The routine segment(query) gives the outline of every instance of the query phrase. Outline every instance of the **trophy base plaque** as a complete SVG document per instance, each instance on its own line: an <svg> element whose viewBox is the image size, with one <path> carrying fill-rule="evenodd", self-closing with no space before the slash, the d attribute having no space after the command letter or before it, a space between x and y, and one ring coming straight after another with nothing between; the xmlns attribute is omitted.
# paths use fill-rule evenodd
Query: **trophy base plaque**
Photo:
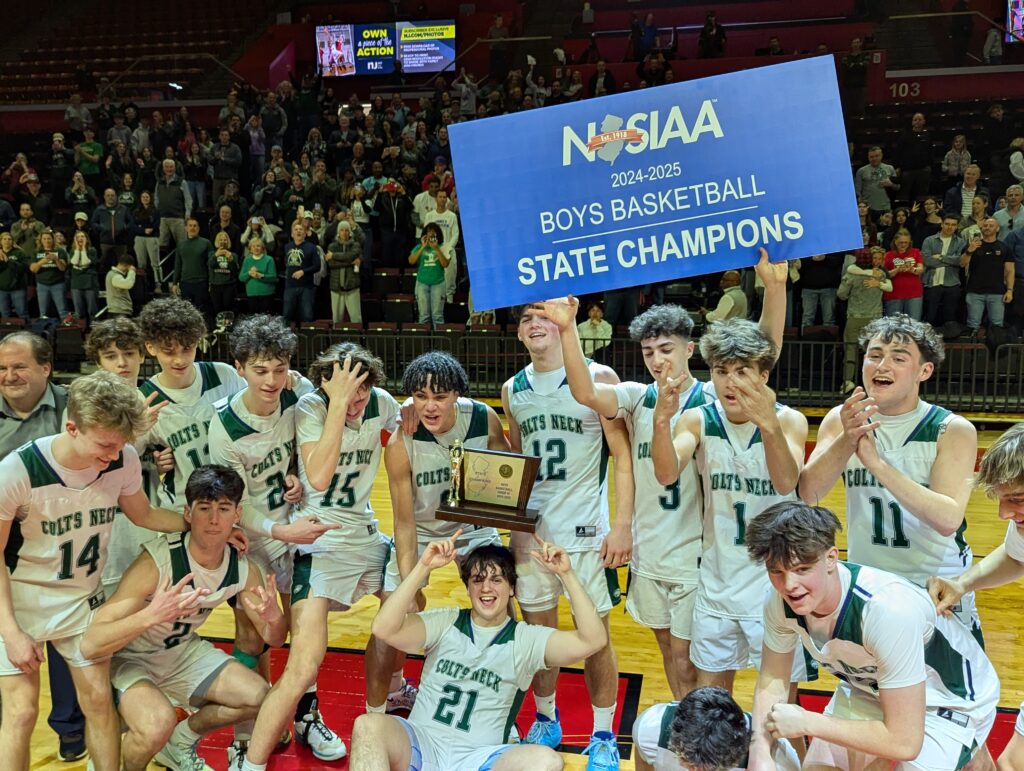
<svg viewBox="0 0 1024 771"><path fill-rule="evenodd" d="M531 533L535 532L539 519L539 511L535 509L525 509L518 513L510 512L509 507L495 506L489 506L485 504L475 503L470 507L443 505L437 508L435 515L437 519L460 522L483 527L493 527L504 530L510 530Z"/></svg>

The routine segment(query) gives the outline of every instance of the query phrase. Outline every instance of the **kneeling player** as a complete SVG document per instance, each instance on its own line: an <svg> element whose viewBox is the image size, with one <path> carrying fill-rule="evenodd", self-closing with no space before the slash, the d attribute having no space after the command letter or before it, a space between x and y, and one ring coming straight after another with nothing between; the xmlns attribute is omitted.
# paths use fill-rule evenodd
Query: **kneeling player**
<svg viewBox="0 0 1024 771"><path fill-rule="evenodd" d="M754 739L751 745L749 769L775 769L769 744L773 738L813 737L803 764L808 769L955 771L964 767L978 747L983 746L995 719L1000 684L994 670L974 637L958 622L938 614L926 592L901 577L877 569L839 561L834 536L842 525L830 510L785 501L768 508L747 525L746 543L751 559L766 566L773 589L765 606L762 662L754 696ZM822 716L786 702L793 655L800 647L842 681Z"/></svg>
<svg viewBox="0 0 1024 771"><path fill-rule="evenodd" d="M507 743L525 689L539 669L564 666L586 658L607 644L605 628L563 548L538 540L540 548L532 553L537 562L556 576L568 593L577 628L572 632L519 622L508 616L509 601L516 591L516 567L511 551L500 545L484 545L471 552L460 565L460 575L468 591L471 609L446 608L417 613L407 612L432 571L447 565L456 559L459 530L449 540L431 542L398 588L383 605L372 626L373 634L392 646L409 653L425 649L426 655L418 698L408 719L375 713L361 715L354 725L352 767L365 771L385 771L396 768L437 771L530 769L536 771L562 769L562 760L550 747Z"/></svg>
<svg viewBox="0 0 1024 771"><path fill-rule="evenodd" d="M279 647L285 640L288 625L276 601L276 587L272 574L264 584L260 571L227 543L238 520L244 482L234 471L222 466L203 466L192 473L186 486L184 519L192 525L189 533L153 539L126 572L114 596L96 613L83 639L82 652L92 658L114 655L110 679L119 696L119 711L128 728L121 750L125 770L144 769L155 754L157 763L178 770L204 768L194 749L203 734L254 716L269 687L261 677L195 633L215 607L240 595L249 625L245 635ZM198 710L187 719L178 723L175 707Z"/></svg>
<svg viewBox="0 0 1024 771"><path fill-rule="evenodd" d="M724 688L705 687L690 692L680 701L652 705L639 716L633 726L633 739L636 752L636 771L716 771L727 768L746 769L747 753L751 736L751 719L749 713L744 713ZM783 738L775 745L773 755L777 770L796 771L801 767L795 749Z"/></svg>

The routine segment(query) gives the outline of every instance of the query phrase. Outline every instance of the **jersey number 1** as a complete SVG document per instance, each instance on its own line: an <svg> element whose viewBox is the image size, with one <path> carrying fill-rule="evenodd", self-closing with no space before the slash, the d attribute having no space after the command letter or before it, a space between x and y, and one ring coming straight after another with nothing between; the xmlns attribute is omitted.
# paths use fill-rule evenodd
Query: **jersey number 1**
<svg viewBox="0 0 1024 771"><path fill-rule="evenodd" d="M892 518L893 535L891 540L887 539L885 532L885 515L882 498L877 497L870 497L869 502L872 509L872 545L890 546L894 548L909 548L909 542L904 533L902 519L902 511L898 503L890 501L888 505Z"/></svg>
<svg viewBox="0 0 1024 771"><path fill-rule="evenodd" d="M456 685L448 684L443 687L444 696L438 702L433 718L444 725L451 726L455 717L456 709L462 700L462 696L466 696L466 703L462 711L462 715L455 724L456 729L466 732L470 732L470 719L477 700L478 695L476 691L464 691Z"/></svg>

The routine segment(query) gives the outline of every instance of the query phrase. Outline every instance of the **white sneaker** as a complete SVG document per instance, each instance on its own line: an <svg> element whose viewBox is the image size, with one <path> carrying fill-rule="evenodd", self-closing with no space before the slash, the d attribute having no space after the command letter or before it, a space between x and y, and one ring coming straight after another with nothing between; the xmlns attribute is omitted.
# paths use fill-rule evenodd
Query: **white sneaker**
<svg viewBox="0 0 1024 771"><path fill-rule="evenodd" d="M403 681L402 687L396 691L388 695L385 709L386 713L390 713L398 711L410 711L415 703L418 692L418 689L406 681Z"/></svg>
<svg viewBox="0 0 1024 771"><path fill-rule="evenodd" d="M227 767L228 771L239 771L242 767L248 747L248 742L243 740L236 739L227 747Z"/></svg>
<svg viewBox="0 0 1024 771"><path fill-rule="evenodd" d="M159 766L177 771L214 771L197 753L195 745L184 747L168 742L153 759L153 762Z"/></svg>
<svg viewBox="0 0 1024 771"><path fill-rule="evenodd" d="M296 721L294 725L295 740L307 746L319 760L330 761L338 760L346 757L347 749L342 739L338 736L324 723L318 710L314 711L304 716L301 721Z"/></svg>

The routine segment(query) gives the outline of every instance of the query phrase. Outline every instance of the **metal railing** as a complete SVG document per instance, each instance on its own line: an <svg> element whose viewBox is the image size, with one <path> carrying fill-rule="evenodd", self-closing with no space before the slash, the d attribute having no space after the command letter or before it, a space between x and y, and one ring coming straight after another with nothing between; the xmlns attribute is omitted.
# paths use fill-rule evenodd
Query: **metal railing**
<svg viewBox="0 0 1024 771"><path fill-rule="evenodd" d="M292 367L304 372L320 353L334 343L349 341L361 344L383 360L386 377L381 386L398 393L404 367L417 356L431 350L444 350L455 356L465 367L471 384L471 395L477 398L499 398L502 384L530 361L523 345L513 334L480 332L416 332L384 330L309 329L299 329L300 344ZM1004 344L994 351L979 343L951 343L946 345L946 360L922 386L922 397L955 410L977 412L1024 412L1024 344ZM840 402L847 348L841 341L816 341L786 340L769 382L782 403L796 407L830 408ZM614 337L592 357L614 369L622 380L650 382L640 348L633 340ZM206 355L209 359L229 361L228 340L220 338ZM706 366L697 353L691 361L691 370L702 379L710 377ZM861 353L851 351L855 373L860 371Z"/></svg>

